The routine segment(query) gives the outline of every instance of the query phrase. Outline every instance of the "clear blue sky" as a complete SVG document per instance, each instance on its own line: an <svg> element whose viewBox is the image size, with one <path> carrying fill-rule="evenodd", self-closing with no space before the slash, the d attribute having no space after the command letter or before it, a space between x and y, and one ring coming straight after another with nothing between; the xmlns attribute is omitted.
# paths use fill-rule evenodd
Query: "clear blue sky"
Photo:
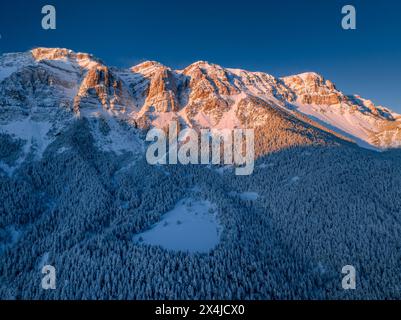
<svg viewBox="0 0 401 320"><path fill-rule="evenodd" d="M181 68L197 60L206 60L227 67L234 67L270 73L277 77L307 71L315 71L334 81L340 89L348 93L356 93L401 112L401 0L349 0L345 1L329 0L254 0L238 1L219 0L185 1L153 0L71 1L50 0L42 1L2 0L0 6L0 52L26 51L36 46L65 47L78 51L92 53L110 65L129 66L144 60L155 60L174 68ZM54 4L57 10L57 31L46 31L41 29L41 7L46 4ZM341 7L346 4L353 4L357 11L357 31L344 31L341 27Z"/></svg>

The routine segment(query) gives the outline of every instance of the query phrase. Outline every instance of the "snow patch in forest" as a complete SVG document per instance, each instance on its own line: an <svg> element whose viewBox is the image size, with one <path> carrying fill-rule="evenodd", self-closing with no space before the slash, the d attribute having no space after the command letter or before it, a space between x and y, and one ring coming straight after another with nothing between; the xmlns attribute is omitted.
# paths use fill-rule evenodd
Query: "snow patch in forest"
<svg viewBox="0 0 401 320"><path fill-rule="evenodd" d="M71 149L69 148L64 146L62 147L57 150L57 154L62 154L68 151L69 150Z"/></svg>
<svg viewBox="0 0 401 320"><path fill-rule="evenodd" d="M254 192L244 192L239 194L241 200L246 201L256 201L258 199L259 195L258 193Z"/></svg>
<svg viewBox="0 0 401 320"><path fill-rule="evenodd" d="M256 192L250 192L250 191L239 193L235 191L232 191L227 194L231 197L238 197L243 201L255 201L259 198L259 194Z"/></svg>
<svg viewBox="0 0 401 320"><path fill-rule="evenodd" d="M202 200L195 200L188 198L178 202L174 209L163 215L162 220L147 231L134 236L134 241L137 243L160 246L168 250L206 253L213 249L219 242L222 229L216 215L216 207L208 201Z"/></svg>

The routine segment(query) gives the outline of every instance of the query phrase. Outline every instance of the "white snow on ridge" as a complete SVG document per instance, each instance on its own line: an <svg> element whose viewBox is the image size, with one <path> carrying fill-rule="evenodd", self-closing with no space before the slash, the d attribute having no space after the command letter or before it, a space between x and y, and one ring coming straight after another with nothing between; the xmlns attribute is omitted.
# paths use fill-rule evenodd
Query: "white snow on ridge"
<svg viewBox="0 0 401 320"><path fill-rule="evenodd" d="M208 201L194 200L189 198L179 201L174 209L165 214L160 222L156 224L149 230L134 236L135 243L142 243L150 245L162 246L165 249L177 251L206 253L213 249L219 242L222 229L218 221L215 211L215 206Z"/></svg>
<svg viewBox="0 0 401 320"><path fill-rule="evenodd" d="M0 82L19 70L26 65L33 63L33 60L30 54L24 53L8 53L6 54L0 55Z"/></svg>
<svg viewBox="0 0 401 320"><path fill-rule="evenodd" d="M58 60L43 60L45 65L52 68L54 73L58 73L59 76L63 76L64 77L68 76L68 73L77 73L78 71L75 65L70 61L66 59L62 59Z"/></svg>
<svg viewBox="0 0 401 320"><path fill-rule="evenodd" d="M328 128L338 133L346 136L353 140L361 147L374 150L378 150L375 146L369 143L370 139L370 133L377 132L377 125L371 117L362 114L358 112L353 113L347 110L348 106L335 105L329 106L323 105L319 106L311 105L307 105L298 103L293 105L295 105L298 111L304 114Z"/></svg>

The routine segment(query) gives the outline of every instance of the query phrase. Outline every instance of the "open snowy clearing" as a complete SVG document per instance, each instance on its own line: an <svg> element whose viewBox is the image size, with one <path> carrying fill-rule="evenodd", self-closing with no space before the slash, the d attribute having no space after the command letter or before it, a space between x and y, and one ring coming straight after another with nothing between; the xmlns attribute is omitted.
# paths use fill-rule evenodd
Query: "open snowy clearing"
<svg viewBox="0 0 401 320"><path fill-rule="evenodd" d="M208 201L188 199L183 199L177 203L176 207L165 214L160 222L156 224L149 230L134 236L134 242L152 245L157 245L169 250L206 253L213 249L219 242L222 228L217 219L215 206Z"/></svg>

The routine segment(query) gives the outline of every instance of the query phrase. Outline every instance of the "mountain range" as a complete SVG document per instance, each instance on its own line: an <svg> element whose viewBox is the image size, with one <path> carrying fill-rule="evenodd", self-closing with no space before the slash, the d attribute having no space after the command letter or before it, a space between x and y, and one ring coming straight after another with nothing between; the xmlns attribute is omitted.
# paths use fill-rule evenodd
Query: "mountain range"
<svg viewBox="0 0 401 320"><path fill-rule="evenodd" d="M157 62L147 61L126 70L110 67L91 55L58 48L37 48L28 52L5 54L0 57L0 128L4 131L16 135L37 145L37 149L42 152L60 130L75 117L85 116L100 118L106 129L116 128L117 123L140 129L148 129L152 127L166 128L171 120L177 120L182 127L227 129L240 128L252 128L256 130L259 143L258 154L262 154L285 147L331 140L353 142L360 146L377 150L399 147L401 143L401 115L356 95L347 95L337 89L333 83L317 73L311 72L279 78L265 73L226 68L204 61L198 61L181 70L174 70ZM109 142L109 148L131 149L122 137ZM107 141L101 141L102 146L107 148ZM117 130L111 130L115 136Z"/></svg>

